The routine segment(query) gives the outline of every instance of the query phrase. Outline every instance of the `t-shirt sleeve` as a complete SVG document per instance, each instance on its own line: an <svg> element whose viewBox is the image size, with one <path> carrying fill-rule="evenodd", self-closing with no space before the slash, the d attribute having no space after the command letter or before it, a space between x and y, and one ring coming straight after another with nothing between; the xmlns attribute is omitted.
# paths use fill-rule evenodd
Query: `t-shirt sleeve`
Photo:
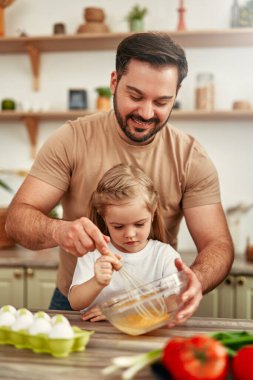
<svg viewBox="0 0 253 380"><path fill-rule="evenodd" d="M187 166L186 177L187 177L183 199L182 204L183 208L187 208L200 206L210 204L218 203L221 201L220 196L220 191L218 175L217 170L205 151L198 142L195 141L195 143L191 153L191 157Z"/></svg>
<svg viewBox="0 0 253 380"><path fill-rule="evenodd" d="M74 285L78 285L82 283L87 281L94 276L94 269L95 259L92 253L89 253L80 258L78 258L77 262L73 276L72 282L70 288L74 286Z"/></svg>
<svg viewBox="0 0 253 380"><path fill-rule="evenodd" d="M49 137L40 150L31 169L29 174L61 190L66 191L68 188L72 171L73 159L74 133L70 123L67 123L59 128Z"/></svg>
<svg viewBox="0 0 253 380"><path fill-rule="evenodd" d="M178 271L175 265L175 259L178 258L180 259L180 255L171 245L167 244L163 246L164 254L164 258L165 262L163 265L163 276L161 277L165 277L170 275Z"/></svg>

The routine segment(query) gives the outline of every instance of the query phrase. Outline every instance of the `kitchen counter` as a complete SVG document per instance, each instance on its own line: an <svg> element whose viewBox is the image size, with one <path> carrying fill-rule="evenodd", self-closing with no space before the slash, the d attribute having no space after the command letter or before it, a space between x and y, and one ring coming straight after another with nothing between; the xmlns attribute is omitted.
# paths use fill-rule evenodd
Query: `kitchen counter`
<svg viewBox="0 0 253 380"><path fill-rule="evenodd" d="M234 275L253 275L253 261L247 261L245 255L243 254L237 254L239 255L235 255L235 257L230 273ZM183 252L182 251L181 256L183 260L187 265L191 265L191 264L196 256L196 253L190 252Z"/></svg>
<svg viewBox="0 0 253 380"><path fill-rule="evenodd" d="M53 248L37 251L32 251L17 245L16 244L13 248L3 249L0 250L0 267L10 267L39 268L43 268L47 269L48 268L53 269L58 267L59 261L59 255L58 248Z"/></svg>
<svg viewBox="0 0 253 380"><path fill-rule="evenodd" d="M24 248L20 246L16 245L15 247L7 249L0 249L0 267L14 267L21 266L27 268L27 267L38 268L58 268L59 258L58 248L52 248L39 251L32 251ZM245 255L236 255L232 268L231 274L240 275L253 275L253 262L246 261ZM181 256L187 265L191 264L196 256L196 252L181 252Z"/></svg>
<svg viewBox="0 0 253 380"><path fill-rule="evenodd" d="M90 340L84 352L70 354L67 358L58 359L46 354L36 354L29 350L17 349L11 346L0 346L0 363L1 371L0 378L3 379L19 380L23 379L32 380L40 380L44 378L48 380L81 380L104 379L112 380L120 379L120 374L115 374L105 377L101 374L101 369L111 364L111 358L124 355L134 355L140 353L144 353L154 349L163 347L169 337L176 336L191 336L197 334L206 334L218 331L239 330L246 330L253 333L253 321L249 320L243 320L204 318L192 318L186 322L183 326L179 326L172 329L162 328L141 336L134 337L124 334L117 330L106 321L94 323L86 322L81 321L79 313L73 312L64 312L64 315L70 320L71 324L86 330L91 330L95 331ZM145 367L135 378L137 380L147 380L155 378L150 369Z"/></svg>

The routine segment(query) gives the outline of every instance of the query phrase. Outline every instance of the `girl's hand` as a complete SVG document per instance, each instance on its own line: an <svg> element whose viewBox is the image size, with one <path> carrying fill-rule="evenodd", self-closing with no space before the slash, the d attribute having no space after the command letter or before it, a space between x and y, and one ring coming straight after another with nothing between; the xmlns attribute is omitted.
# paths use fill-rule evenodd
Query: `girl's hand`
<svg viewBox="0 0 253 380"><path fill-rule="evenodd" d="M99 321L106 320L106 318L102 313L99 307L95 306L87 311L83 314L81 315L81 319L85 321L95 322Z"/></svg>
<svg viewBox="0 0 253 380"><path fill-rule="evenodd" d="M108 286L111 281L113 270L113 266L117 264L118 260L119 261L115 255L105 255L100 257L99 257L96 262L94 268L95 277L99 285L104 286Z"/></svg>

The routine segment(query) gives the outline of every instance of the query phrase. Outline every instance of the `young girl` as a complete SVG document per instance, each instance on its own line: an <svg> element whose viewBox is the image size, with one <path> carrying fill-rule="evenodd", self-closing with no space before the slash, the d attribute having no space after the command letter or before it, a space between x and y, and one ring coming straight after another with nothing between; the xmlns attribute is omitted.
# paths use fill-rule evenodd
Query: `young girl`
<svg viewBox="0 0 253 380"><path fill-rule="evenodd" d="M162 222L159 197L150 178L139 168L123 164L119 164L106 172L100 181L91 198L90 205L90 219L99 227L103 234L110 235L111 240L108 244L109 254L101 256L97 250L89 253L78 259L69 293L69 301L73 309L85 311L82 318L93 322L105 319L97 305L125 289L125 282L118 270L122 265L135 277L146 283L166 276L177 271L174 263L175 259L181 256L169 245L164 243L164 226Z"/></svg>

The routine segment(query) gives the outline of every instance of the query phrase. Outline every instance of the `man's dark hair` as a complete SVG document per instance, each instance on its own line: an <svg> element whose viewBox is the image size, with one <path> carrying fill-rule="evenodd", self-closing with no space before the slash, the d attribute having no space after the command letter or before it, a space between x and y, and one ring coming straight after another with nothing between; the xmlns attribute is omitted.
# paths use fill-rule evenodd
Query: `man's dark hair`
<svg viewBox="0 0 253 380"><path fill-rule="evenodd" d="M178 71L178 87L187 75L188 70L188 66L184 50L172 40L167 33L153 32L147 32L145 33L137 33L129 36L120 42L117 49L116 60L116 69L118 80L121 80L122 75L126 74L130 60L133 59L146 62L153 66L164 66L173 65L177 67Z"/></svg>

